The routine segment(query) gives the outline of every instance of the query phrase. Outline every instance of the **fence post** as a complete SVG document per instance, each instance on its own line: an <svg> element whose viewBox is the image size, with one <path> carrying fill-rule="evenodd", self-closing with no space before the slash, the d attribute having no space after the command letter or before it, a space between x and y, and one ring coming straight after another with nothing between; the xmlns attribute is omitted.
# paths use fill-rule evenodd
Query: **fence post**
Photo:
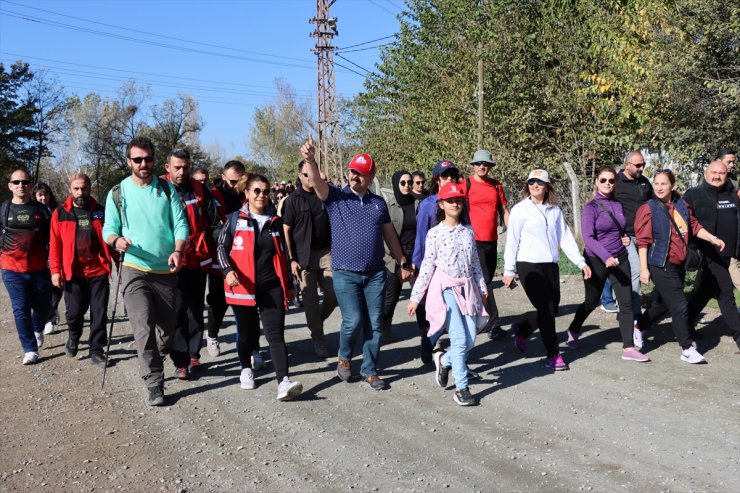
<svg viewBox="0 0 740 493"><path fill-rule="evenodd" d="M579 194L579 189L578 178L570 163L564 161L563 165L568 174L571 184L571 196L573 213L574 223L574 231L576 239L581 238L581 228Z"/></svg>

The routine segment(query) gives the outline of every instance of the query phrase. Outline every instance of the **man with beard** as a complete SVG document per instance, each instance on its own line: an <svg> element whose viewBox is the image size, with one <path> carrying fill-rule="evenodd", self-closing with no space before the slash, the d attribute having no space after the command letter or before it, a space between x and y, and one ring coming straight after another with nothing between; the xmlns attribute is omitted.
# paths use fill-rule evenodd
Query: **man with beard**
<svg viewBox="0 0 740 493"><path fill-rule="evenodd" d="M178 320L172 347L172 359L176 369L176 379L187 379L191 371L196 370L200 367L200 349L202 341L204 325L203 312L207 275L212 263L212 257L215 253L215 244L212 237L213 229L220 222L213 197L203 184L190 176L191 156L185 149L174 149L168 153L165 167L167 174L163 177L174 185L184 206L189 228L189 236L184 248L182 268L177 273L178 283L177 306Z"/></svg>
<svg viewBox="0 0 740 493"><path fill-rule="evenodd" d="M164 369L163 358L169 351L177 320L176 308L177 280L176 274L182 264L184 248L188 237L188 228L181 202L172 184L153 175L154 159L154 146L149 139L137 137L128 144L126 151L127 162L132 174L114 187L108 195L103 236L109 245L125 255L120 272L124 301L134 335L141 376L148 391L147 405L160 406L164 404Z"/></svg>
<svg viewBox="0 0 740 493"><path fill-rule="evenodd" d="M90 308L89 358L92 365L105 366L104 350L107 340L106 329L109 294L109 277L111 270L111 255L109 247L103 239L102 230L105 216L103 207L91 197L91 181L87 174L77 173L70 178L70 194L63 204L53 211L51 222L51 228L49 261L52 285L64 290L66 313L69 332L64 351L68 357L76 357L83 330L84 315Z"/></svg>

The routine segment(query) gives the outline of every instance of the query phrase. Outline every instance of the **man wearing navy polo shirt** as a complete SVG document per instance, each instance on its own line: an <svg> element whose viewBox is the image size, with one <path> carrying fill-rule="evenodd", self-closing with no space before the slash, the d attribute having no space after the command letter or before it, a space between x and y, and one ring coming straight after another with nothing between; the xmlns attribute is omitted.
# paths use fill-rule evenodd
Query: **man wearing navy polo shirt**
<svg viewBox="0 0 740 493"><path fill-rule="evenodd" d="M341 380L349 381L352 375L351 364L356 338L361 335L363 339L363 360L360 373L363 384L374 390L386 389L386 383L376 375L380 346L385 277L383 240L387 243L392 255L400 265L401 277L404 282L411 274L410 266L404 256L396 232L392 225L386 203L383 198L369 191L369 186L374 180L376 169L374 161L368 154L357 155L349 163L346 174L348 185L342 189L331 187L321 177L315 161L311 135L301 148L301 153L306 162L305 170L308 182L325 205L331 224L333 285L342 316L337 373Z"/></svg>

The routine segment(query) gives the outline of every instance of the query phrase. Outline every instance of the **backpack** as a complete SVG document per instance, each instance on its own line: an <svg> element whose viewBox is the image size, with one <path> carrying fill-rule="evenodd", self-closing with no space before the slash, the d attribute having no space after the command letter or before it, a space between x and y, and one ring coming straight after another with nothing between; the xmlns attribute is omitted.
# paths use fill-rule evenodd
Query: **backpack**
<svg viewBox="0 0 740 493"><path fill-rule="evenodd" d="M121 219L122 228L127 228L127 223L123 209L123 200L121 190L121 184L120 182L111 189L112 198ZM171 195L172 191L167 181L160 177L156 177L157 181L157 187L163 190L169 203L171 200Z"/></svg>

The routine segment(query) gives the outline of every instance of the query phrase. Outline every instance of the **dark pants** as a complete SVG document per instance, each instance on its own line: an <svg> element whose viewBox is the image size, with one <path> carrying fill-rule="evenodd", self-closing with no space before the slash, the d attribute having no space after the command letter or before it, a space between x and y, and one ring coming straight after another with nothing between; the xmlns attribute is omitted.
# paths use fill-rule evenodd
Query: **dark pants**
<svg viewBox="0 0 740 493"><path fill-rule="evenodd" d="M382 326L383 333L390 333L390 331L395 310L402 291L402 283L397 275L386 269L386 280L385 287ZM416 320L422 337L426 337L426 333L430 325L426 320L426 315L423 303L419 304L416 313Z"/></svg>
<svg viewBox="0 0 740 493"><path fill-rule="evenodd" d="M14 318L20 342L24 352L37 352L38 348L34 332L42 333L50 310L51 287L50 272L47 268L36 272L25 273L3 270L2 275L11 303Z"/></svg>
<svg viewBox="0 0 740 493"><path fill-rule="evenodd" d="M177 273L178 287L176 306L178 320L173 340L172 353L172 359L175 367L187 367L190 362L190 358L200 358L200 348L202 343L204 324L203 312L207 273L199 269L183 269Z"/></svg>
<svg viewBox="0 0 740 493"><path fill-rule="evenodd" d="M488 324L491 327L499 324L499 315L491 284L492 279L497 265L497 241L476 241L477 252L479 257L484 281L487 287L488 299L486 309L490 317Z"/></svg>
<svg viewBox="0 0 740 493"><path fill-rule="evenodd" d="M51 290L51 304L49 316L46 322L50 322L55 326L59 324L59 317L58 306L62 298L64 292L63 290L52 285Z"/></svg>
<svg viewBox="0 0 740 493"><path fill-rule="evenodd" d="M689 298L688 307L688 322L693 327L699 314L710 299L716 297L724 320L733 333L733 337L736 343L740 348L740 314L735 303L734 292L734 286L729 272L730 258L724 257L711 257L707 256L705 265L698 274L695 287Z"/></svg>
<svg viewBox="0 0 740 493"><path fill-rule="evenodd" d="M85 313L90 309L90 323L89 346L90 354L96 353L102 354L107 341L106 326L108 321L107 312L110 290L108 274L89 278L75 277L64 283L64 294L66 310L66 316L69 332L69 339L78 343L82 335Z"/></svg>
<svg viewBox="0 0 740 493"><path fill-rule="evenodd" d="M268 289L261 289L257 285L256 290L256 306L231 305L236 319L237 329L237 338L236 345L239 361L242 368L251 368L251 358L252 352L259 349L260 319L268 345L271 359L279 383L288 375L288 355L284 337L285 310L284 303L284 294L281 286Z"/></svg>
<svg viewBox="0 0 740 493"><path fill-rule="evenodd" d="M517 273L527 296L532 304L536 309L536 313L530 313L524 321L519 324L518 335L526 338L539 328L541 338L546 349L547 357L552 357L559 354L556 332L555 318L557 314L560 300L559 268L557 263L540 263L516 262Z"/></svg>
<svg viewBox="0 0 740 493"><path fill-rule="evenodd" d="M674 333L682 349L686 349L692 345L689 333L688 313L686 297L683 291L685 274L683 267L667 262L664 268L649 266L650 274L659 296L640 317L637 324L641 330L647 330L652 324L661 320L668 312L671 316Z"/></svg>
<svg viewBox="0 0 740 493"><path fill-rule="evenodd" d="M633 339L633 322L631 276L630 263L626 252L618 258L619 266L610 269L597 257L584 255L592 273L591 278L584 280L585 290L585 300L578 308L574 318L570 325L569 330L577 334L580 333L582 325L590 313L601 304L602 291L607 278L610 280L617 298L619 306L618 318L620 331L624 348L630 348L634 346Z"/></svg>
<svg viewBox="0 0 740 493"><path fill-rule="evenodd" d="M208 337L217 338L227 309L227 305L225 301L224 282L223 274L219 273L208 273L208 294L206 299L208 304Z"/></svg>

